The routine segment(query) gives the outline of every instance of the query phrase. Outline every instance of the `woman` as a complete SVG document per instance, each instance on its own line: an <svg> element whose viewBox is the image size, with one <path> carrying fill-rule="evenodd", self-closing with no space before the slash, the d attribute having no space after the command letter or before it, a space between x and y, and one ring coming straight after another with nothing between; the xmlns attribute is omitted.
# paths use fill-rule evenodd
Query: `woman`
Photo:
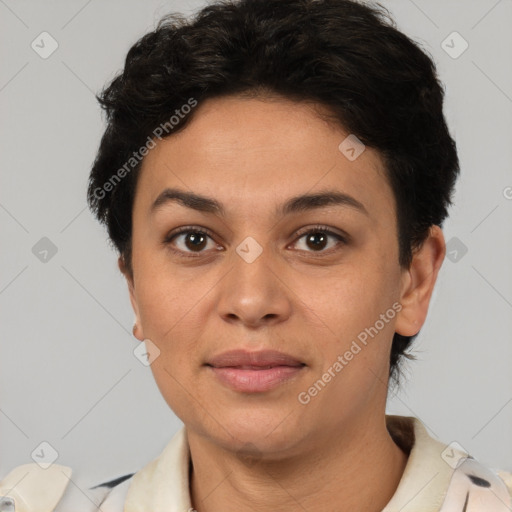
<svg viewBox="0 0 512 512"><path fill-rule="evenodd" d="M99 486L85 499L68 488L56 511L77 507L105 512L258 510L385 511L506 511L511 507L512 474L483 467L458 445L447 445L431 437L417 418L385 415L388 384L399 384L400 362L423 324L446 249L442 229L459 169L458 156L443 115L443 93L431 58L387 20L385 11L347 0L244 0L211 4L189 21L170 15L129 50L123 72L112 81L99 98L109 120L90 177L88 196L91 209L108 228L136 317L133 335L146 345L143 350L163 397L184 424L160 456L138 472Z"/></svg>

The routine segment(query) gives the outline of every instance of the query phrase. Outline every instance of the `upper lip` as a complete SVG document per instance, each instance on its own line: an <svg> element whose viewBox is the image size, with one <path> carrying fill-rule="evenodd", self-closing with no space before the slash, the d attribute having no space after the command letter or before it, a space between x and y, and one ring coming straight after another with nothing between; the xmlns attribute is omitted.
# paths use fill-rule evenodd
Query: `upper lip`
<svg viewBox="0 0 512 512"><path fill-rule="evenodd" d="M278 351L272 350L251 351L243 350L232 350L224 352L209 359L206 364L215 367L264 367L287 366L305 366L302 362L290 355Z"/></svg>

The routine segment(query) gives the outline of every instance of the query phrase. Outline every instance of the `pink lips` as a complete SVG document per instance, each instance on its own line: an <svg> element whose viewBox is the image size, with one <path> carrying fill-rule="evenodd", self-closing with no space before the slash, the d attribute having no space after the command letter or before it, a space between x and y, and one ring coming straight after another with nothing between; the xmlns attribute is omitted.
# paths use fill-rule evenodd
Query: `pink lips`
<svg viewBox="0 0 512 512"><path fill-rule="evenodd" d="M299 373L305 365L291 356L280 352L271 350L252 352L241 350L236 350L223 353L210 359L206 364L223 384L237 391L249 393L254 393L268 391L285 382Z"/></svg>

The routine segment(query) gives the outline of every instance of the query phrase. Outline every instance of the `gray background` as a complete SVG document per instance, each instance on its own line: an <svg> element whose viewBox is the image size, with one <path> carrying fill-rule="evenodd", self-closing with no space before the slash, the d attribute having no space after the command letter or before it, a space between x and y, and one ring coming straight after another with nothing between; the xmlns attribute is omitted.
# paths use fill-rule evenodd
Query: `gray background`
<svg viewBox="0 0 512 512"><path fill-rule="evenodd" d="M76 481L91 485L138 469L158 454L181 424L162 399L150 371L132 355L139 342L131 334L133 318L126 286L116 266L116 255L106 242L106 234L86 209L85 196L88 173L103 130L103 121L94 94L122 67L127 49L168 11L192 12L204 3L196 1L28 1L0 0L0 83L1 157L0 218L2 237L0 284L1 359L0 477L18 464L32 462L31 453L45 440L58 452L57 463L74 467ZM462 174L445 232L454 261L445 260L426 324L414 346L418 361L407 364L409 379L400 393L390 396L387 413L419 416L434 436L447 443L456 441L490 467L512 470L512 172L512 80L512 1L384 0L401 30L423 45L433 55L446 88L446 116L459 148ZM45 60L30 47L43 30L49 32L60 46ZM455 30L469 43L468 50L453 59L440 44ZM58 251L43 262L31 251L43 236L49 238ZM455 52L461 49L460 39L447 42Z"/></svg>

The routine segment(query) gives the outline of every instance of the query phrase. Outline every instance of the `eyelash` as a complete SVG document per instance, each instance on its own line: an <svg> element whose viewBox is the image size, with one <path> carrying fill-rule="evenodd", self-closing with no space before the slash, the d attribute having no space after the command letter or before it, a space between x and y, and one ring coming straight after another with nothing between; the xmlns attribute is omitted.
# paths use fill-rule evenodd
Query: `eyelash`
<svg viewBox="0 0 512 512"><path fill-rule="evenodd" d="M172 241L178 236L185 233L193 233L207 235L210 239L214 239L212 232L205 228L200 228L193 226L184 226L176 231L169 233L164 240L163 243L172 252L184 257L195 258L200 257L203 251L198 252L196 253L183 251L172 247ZM314 233L322 233L335 238L338 240L338 244L333 248L326 250L319 251L316 255L314 251L304 251L307 252L311 252L312 257L321 257L339 249L339 245L343 245L347 243L348 237L345 237L333 231L328 227L320 225L317 225L304 231L300 231L295 234L297 238L294 243L307 235Z"/></svg>

